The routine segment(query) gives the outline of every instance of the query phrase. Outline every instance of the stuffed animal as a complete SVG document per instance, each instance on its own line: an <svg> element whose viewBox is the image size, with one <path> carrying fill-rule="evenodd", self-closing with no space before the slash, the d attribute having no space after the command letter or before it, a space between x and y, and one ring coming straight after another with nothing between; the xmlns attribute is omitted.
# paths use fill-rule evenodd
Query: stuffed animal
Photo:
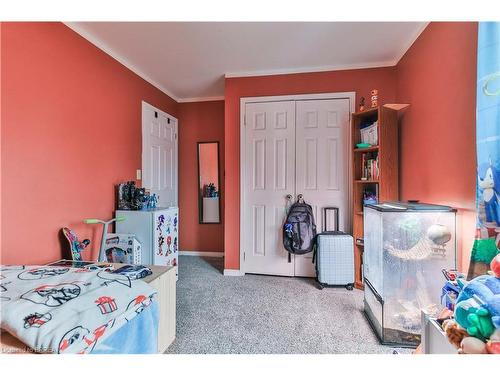
<svg viewBox="0 0 500 375"><path fill-rule="evenodd" d="M458 279L457 281L461 291L457 299L455 310L455 318L458 324L463 328L467 330L468 334L484 341L490 337L496 329L500 329L500 279L493 276L483 275L474 279L467 283L463 279Z"/></svg>
<svg viewBox="0 0 500 375"><path fill-rule="evenodd" d="M466 330L460 327L455 320L451 319L446 319L443 323L442 327L446 334L448 341L459 350L461 343L464 338L469 336Z"/></svg>
<svg viewBox="0 0 500 375"><path fill-rule="evenodd" d="M492 272L496 278L500 278L500 254L497 254L493 259L490 264L490 268Z"/></svg>
<svg viewBox="0 0 500 375"><path fill-rule="evenodd" d="M500 354L500 331L498 328L490 337L486 344L486 349L489 354Z"/></svg>
<svg viewBox="0 0 500 375"><path fill-rule="evenodd" d="M477 338L473 337L467 337L462 340L460 347L458 351L459 354L487 354L486 344L484 342Z"/></svg>

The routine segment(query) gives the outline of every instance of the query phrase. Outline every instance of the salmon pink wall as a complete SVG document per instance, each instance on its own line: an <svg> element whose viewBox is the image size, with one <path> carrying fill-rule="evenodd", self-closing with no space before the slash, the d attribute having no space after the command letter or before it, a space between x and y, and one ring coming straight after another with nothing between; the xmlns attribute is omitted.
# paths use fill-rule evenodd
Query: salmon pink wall
<svg viewBox="0 0 500 375"><path fill-rule="evenodd" d="M369 102L369 92L376 87L379 91L379 103L392 102L396 99L396 71L394 67L383 68L292 74L238 78L226 78L225 83L225 152L226 156L225 167L225 184L226 192L224 245L225 249L225 269L239 269L240 213L239 201L240 189L240 167L239 163L240 147L240 98L245 97L340 92L356 91L356 102L363 95Z"/></svg>
<svg viewBox="0 0 500 375"><path fill-rule="evenodd" d="M198 177L197 154L197 142L214 141L219 141L219 169L221 185L221 218L224 219L224 196L225 198L223 171L224 167L224 101L209 101L205 102L185 103L179 104L179 201L181 223L180 227L180 248L184 251L201 251L224 252L224 224L199 224L198 207Z"/></svg>
<svg viewBox="0 0 500 375"><path fill-rule="evenodd" d="M58 236L60 227L68 226L76 230L81 238L90 237L97 249L99 239L96 228L82 224L83 217L110 218L114 208L114 183L135 178L135 170L141 168L141 100L145 101L177 117L177 103L61 23L3 23L1 33L1 103L2 231L2 263L39 264L61 258L61 247Z"/></svg>
<svg viewBox="0 0 500 375"><path fill-rule="evenodd" d="M467 267L471 244L474 236L475 224L476 149L475 138L477 32L477 23L445 23L433 22L423 32L397 65L397 101L411 104L404 116L404 120L401 127L400 167L401 199L418 199L422 201L451 205L459 209L458 231L462 240L459 245L463 250L459 259L463 269Z"/></svg>

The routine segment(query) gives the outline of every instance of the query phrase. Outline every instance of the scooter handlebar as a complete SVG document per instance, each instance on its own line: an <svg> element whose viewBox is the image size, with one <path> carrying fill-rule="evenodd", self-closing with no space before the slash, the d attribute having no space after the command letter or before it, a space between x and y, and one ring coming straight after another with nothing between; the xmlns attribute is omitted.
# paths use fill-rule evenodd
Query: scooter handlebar
<svg viewBox="0 0 500 375"><path fill-rule="evenodd" d="M82 221L86 224L96 224L101 223L101 221L97 219L85 219Z"/></svg>
<svg viewBox="0 0 500 375"><path fill-rule="evenodd" d="M85 219L82 221L86 224L108 224L114 222L114 221L119 222L126 220L126 217L122 216L118 216L108 221L107 222L102 220L96 219Z"/></svg>

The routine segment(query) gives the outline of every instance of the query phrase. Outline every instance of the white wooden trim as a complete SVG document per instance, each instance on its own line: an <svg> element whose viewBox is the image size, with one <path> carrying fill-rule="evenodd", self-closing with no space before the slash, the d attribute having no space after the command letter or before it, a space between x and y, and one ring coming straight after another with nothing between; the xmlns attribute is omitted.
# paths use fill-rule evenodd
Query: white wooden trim
<svg viewBox="0 0 500 375"><path fill-rule="evenodd" d="M224 252L215 252L195 251L189 251L185 250L183 251L179 251L179 255L188 256L211 257L224 257Z"/></svg>
<svg viewBox="0 0 500 375"><path fill-rule="evenodd" d="M351 184L352 178L352 154L351 150L352 140L351 129L352 119L352 115L355 111L355 92L339 92L335 93L306 94L292 95L272 96L250 97L244 97L240 98L240 199L239 203L240 207L240 239L239 243L240 261L240 272L245 275L244 262L244 253L242 247L242 241L244 230L243 222L244 214L245 189L246 185L245 180L244 166L246 162L245 141L245 107L247 103L269 102L278 101L288 101L338 99L348 99L350 107L349 126L347 130L348 134L347 156L348 164L347 168L348 180L348 186L347 190L348 202L347 206L349 211L346 215L348 230L352 233L352 229L353 193Z"/></svg>
<svg viewBox="0 0 500 375"><path fill-rule="evenodd" d="M241 270L231 269L224 269L223 275L226 276L243 276L246 274L240 269Z"/></svg>
<svg viewBox="0 0 500 375"><path fill-rule="evenodd" d="M230 72L225 74L225 78L253 77L293 74L312 73L344 70L365 69L389 67L395 66L397 64L397 60L386 60L388 61L383 61L371 63L351 64L337 65L329 65L317 67L305 67L263 70L257 71ZM410 44L407 49L412 45Z"/></svg>
<svg viewBox="0 0 500 375"><path fill-rule="evenodd" d="M177 101L180 103L197 102L216 101L221 101L225 100L225 97L223 96L212 96L208 97L199 97L185 98L181 98Z"/></svg>

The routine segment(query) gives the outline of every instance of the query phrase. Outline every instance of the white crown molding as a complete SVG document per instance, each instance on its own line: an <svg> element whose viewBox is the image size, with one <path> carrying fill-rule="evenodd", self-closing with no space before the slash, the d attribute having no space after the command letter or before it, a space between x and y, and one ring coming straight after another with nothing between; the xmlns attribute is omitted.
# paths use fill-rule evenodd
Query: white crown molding
<svg viewBox="0 0 500 375"><path fill-rule="evenodd" d="M407 44L403 46L401 50L399 51L398 56L395 60L393 65L397 65L402 58L411 47L418 38L422 32L426 29L430 22L425 22L422 26L422 27L415 31L415 34L410 39Z"/></svg>
<svg viewBox="0 0 500 375"><path fill-rule="evenodd" d="M63 22L65 25L97 47L140 77L164 93L177 102L179 102L179 98L159 83L151 78L140 69L125 58L121 56L99 39L97 38L82 27L76 22Z"/></svg>
<svg viewBox="0 0 500 375"><path fill-rule="evenodd" d="M337 65L325 66L310 68L304 67L300 68L286 69L277 69L257 71L242 72L226 73L225 78L253 77L260 76L283 75L288 74L292 74L311 73L332 71L347 70L364 69L388 67L394 66L395 62L392 60L390 61L385 61L366 64L355 64Z"/></svg>
<svg viewBox="0 0 500 375"><path fill-rule="evenodd" d="M217 257L219 258L224 257L224 252L214 252L194 251L187 251L183 250L185 251L179 251L179 255L188 256L210 257Z"/></svg>
<svg viewBox="0 0 500 375"><path fill-rule="evenodd" d="M225 100L225 97L223 96L211 96L209 97L200 97L186 98L182 98L178 99L178 102L181 103L200 102L215 101L221 101Z"/></svg>

